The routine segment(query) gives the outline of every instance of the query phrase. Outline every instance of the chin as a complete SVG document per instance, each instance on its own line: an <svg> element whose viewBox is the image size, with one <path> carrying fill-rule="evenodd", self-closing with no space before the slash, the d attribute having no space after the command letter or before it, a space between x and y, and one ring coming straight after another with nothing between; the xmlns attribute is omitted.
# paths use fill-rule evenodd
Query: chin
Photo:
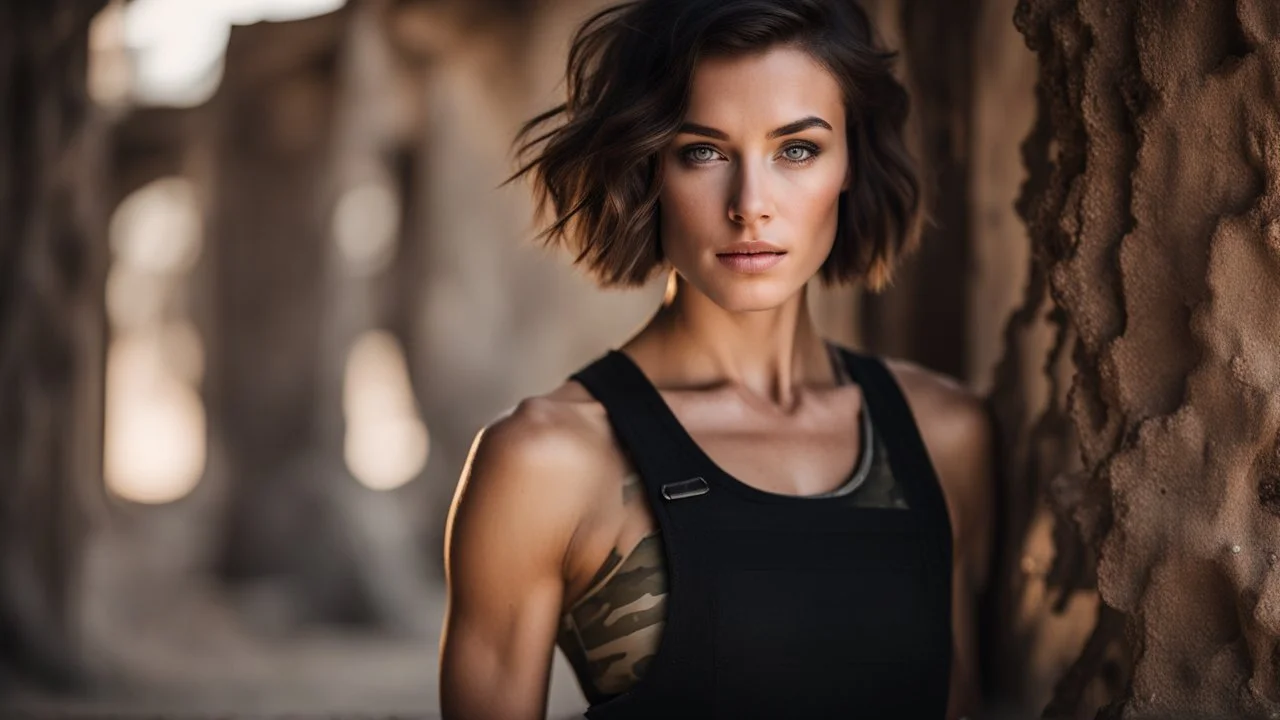
<svg viewBox="0 0 1280 720"><path fill-rule="evenodd" d="M792 284L778 281L765 281L761 279L739 280L729 280L720 279L704 291L711 300L724 309L731 312L746 312L770 310L780 307L802 290L804 286L792 287Z"/></svg>

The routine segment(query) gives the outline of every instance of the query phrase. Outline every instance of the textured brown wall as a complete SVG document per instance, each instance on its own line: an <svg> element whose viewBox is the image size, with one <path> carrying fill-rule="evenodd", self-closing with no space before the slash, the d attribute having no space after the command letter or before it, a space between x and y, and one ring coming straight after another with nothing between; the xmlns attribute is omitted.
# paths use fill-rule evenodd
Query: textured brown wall
<svg viewBox="0 0 1280 720"><path fill-rule="evenodd" d="M1038 197L1048 180L1049 117L1041 108L1046 96L1036 94L1037 60L1012 22L1017 0L988 0L981 9L975 52L975 96L972 201L973 275L969 290L969 332L970 384L987 395L1000 429L1000 514L995 573L985 607L983 642L988 651L986 671L997 717L1037 717L1062 692L1072 698L1066 717L1089 717L1114 694L1115 672L1100 674L1101 665L1115 671L1113 639L1117 625L1110 614L1100 624L1092 552L1081 539L1074 517L1073 474L1079 472L1078 449L1066 407L1073 369L1074 328L1050 298L1045 268L1033 250L1027 227L1029 197Z"/></svg>
<svg viewBox="0 0 1280 720"><path fill-rule="evenodd" d="M1071 417L1080 440L1085 471L1063 481L1060 499L1099 554L1098 585L1103 601L1121 613L1134 658L1131 687L1121 692L1123 717L1266 717L1280 710L1280 671L1275 662L1280 623L1280 580L1275 567L1280 538L1274 503L1280 418L1280 368L1275 350L1280 304L1280 6L1268 0L1191 3L1096 0L1023 0L1017 22L1042 61L1041 87L1048 133L1035 161L1051 163L1043 185L1029 196L1032 232L1053 296L1077 334ZM1103 674L1105 652L1076 667L1080 679ZM1069 717L1076 698L1062 691L1052 716Z"/></svg>

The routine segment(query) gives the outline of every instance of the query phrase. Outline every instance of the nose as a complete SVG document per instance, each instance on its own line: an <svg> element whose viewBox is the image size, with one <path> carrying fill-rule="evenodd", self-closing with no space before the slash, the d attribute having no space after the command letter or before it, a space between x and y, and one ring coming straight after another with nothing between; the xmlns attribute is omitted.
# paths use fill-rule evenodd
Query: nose
<svg viewBox="0 0 1280 720"><path fill-rule="evenodd" d="M744 226L749 226L768 221L774 213L773 202L767 176L767 170L747 162L739 163L739 168L734 180L735 185L728 206L728 214L731 221Z"/></svg>

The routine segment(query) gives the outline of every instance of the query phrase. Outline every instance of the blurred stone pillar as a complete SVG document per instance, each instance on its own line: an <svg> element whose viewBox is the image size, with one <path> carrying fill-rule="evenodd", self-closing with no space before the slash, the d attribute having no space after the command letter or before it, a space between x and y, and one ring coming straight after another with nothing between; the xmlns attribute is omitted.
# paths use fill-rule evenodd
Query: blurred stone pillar
<svg viewBox="0 0 1280 720"><path fill-rule="evenodd" d="M100 202L102 131L86 93L88 23L105 2L52 0L40 3L0 3L0 221L0 695L8 682L34 682L64 688L80 676L75 622L76 583L86 526L86 511L100 503L105 311L105 224Z"/></svg>
<svg viewBox="0 0 1280 720"><path fill-rule="evenodd" d="M105 190L107 207L116 208L131 194L150 183L164 177L184 174L189 167L194 127L208 123L200 118L203 108L181 108L144 107L131 109L112 125L107 153L110 176Z"/></svg>
<svg viewBox="0 0 1280 720"><path fill-rule="evenodd" d="M1017 22L1040 61L1041 135L1027 158L1032 167L1049 170L1027 195L1032 238L1051 294L1076 335L1070 417L1080 441L1084 472L1063 477L1055 494L1066 512L1080 523L1083 537L1099 555L1096 581L1105 606L1095 633L1059 687L1045 717L1082 718L1102 701L1116 701L1102 717L1272 717L1280 712L1280 570L1276 559L1280 549L1280 368L1276 355L1280 293L1280 4L1268 0L1210 3L1156 3L1137 0L1021 0ZM1114 646L1126 647L1134 659L1116 669Z"/></svg>
<svg viewBox="0 0 1280 720"><path fill-rule="evenodd" d="M402 51L418 65L421 123L413 140L400 156L399 176L408 204L401 240L398 325L410 360L415 394L432 438L423 484L413 491L423 510L421 530L431 569L441 579L444 522L458 477L476 432L499 415L518 393L519 371L512 371L507 354L522 346L521 331L536 324L522 325L512 316L548 307L551 292L522 303L514 299L539 269L528 263L528 252L534 250L521 231L528 208L521 186L497 189L508 170L509 145L523 108L519 67L523 49L512 13L521 12L520 3L431 3L399 2L396 22Z"/></svg>
<svg viewBox="0 0 1280 720"><path fill-rule="evenodd" d="M203 116L202 132L211 136L205 271L210 301L205 395L209 418L211 455L220 458L226 486L225 526L219 560L221 573L239 585L253 589L251 608L280 622L302 619L364 618L365 605L355 593L354 561L339 532L329 494L335 458L317 453L325 268L331 191L327 171L336 100L336 78L344 12L305 20L234 28L226 55L224 80Z"/></svg>
<svg viewBox="0 0 1280 720"><path fill-rule="evenodd" d="M405 181L405 144L420 131L421 115L412 71L392 48L386 27L388 0L357 0L350 3L342 39L336 81L337 100L326 171L330 186L323 201L330 211L324 246L324 319L321 335L318 420L319 452L327 454L326 465L338 469L331 484L338 523L358 564L359 584L373 613L384 626L421 635L436 624L427 583L429 561L419 542L416 524L423 514L415 490L421 483L421 470L411 476L406 463L402 486L377 487L366 466L364 479L376 487L366 487L356 479L358 458L345 452L373 434L403 438L399 443L385 441L378 450L380 456L413 454L408 430L422 431L410 377L404 378L401 414L390 418L391 407L375 410L376 418L356 412L358 386L348 387L348 366L358 343L376 333L396 334L400 282L417 283L416 273L403 273L404 260L413 254L401 247L404 221L414 200ZM433 438L425 436L428 458ZM412 366L404 357L406 376Z"/></svg>
<svg viewBox="0 0 1280 720"><path fill-rule="evenodd" d="M421 633L429 626L422 560L408 521L411 514L395 496L365 488L355 480L345 462L344 380L348 355L357 336L380 325L385 271L370 266L384 250L364 245L388 219L369 215L370 192L376 212L394 191L389 164L396 131L396 95L404 90L381 46L381 2L353 2L337 13L305 20L233 28L222 86L201 121L211 137L208 259L205 264L211 304L207 395L213 448L226 489L225 526L219 560L221 573L242 590L251 618L285 626L314 620L374 623L400 632Z"/></svg>

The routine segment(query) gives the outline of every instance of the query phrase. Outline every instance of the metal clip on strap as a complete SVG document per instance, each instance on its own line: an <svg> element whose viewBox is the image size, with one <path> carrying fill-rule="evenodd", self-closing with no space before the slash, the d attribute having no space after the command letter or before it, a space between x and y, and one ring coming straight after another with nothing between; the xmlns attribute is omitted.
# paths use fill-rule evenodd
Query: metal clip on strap
<svg viewBox="0 0 1280 720"><path fill-rule="evenodd" d="M692 497L708 493L710 489L706 480L701 477L695 477L687 480L664 484L661 488L661 496L669 501Z"/></svg>

